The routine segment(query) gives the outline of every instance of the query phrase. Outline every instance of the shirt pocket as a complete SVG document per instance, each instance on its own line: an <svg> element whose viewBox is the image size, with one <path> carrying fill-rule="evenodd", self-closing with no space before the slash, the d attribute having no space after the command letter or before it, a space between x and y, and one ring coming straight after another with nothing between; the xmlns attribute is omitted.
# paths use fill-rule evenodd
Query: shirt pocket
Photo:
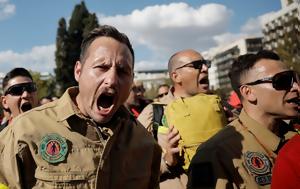
<svg viewBox="0 0 300 189"><path fill-rule="evenodd" d="M52 164L45 161L41 162L36 169L35 173L35 177L37 181L36 188L62 188L66 189L81 188L95 188L95 178L96 172L98 165L100 156L98 154L100 153L99 149L90 146L80 147L73 147L69 152L67 156L65 161L57 164Z"/></svg>
<svg viewBox="0 0 300 189"><path fill-rule="evenodd" d="M54 188L64 188L68 189L79 188L93 188L93 185L95 185L95 177L93 173L68 170L62 170L58 172L50 171L44 168L45 169L37 169L35 175L35 176L37 180L36 187L34 188L43 188L47 189Z"/></svg>

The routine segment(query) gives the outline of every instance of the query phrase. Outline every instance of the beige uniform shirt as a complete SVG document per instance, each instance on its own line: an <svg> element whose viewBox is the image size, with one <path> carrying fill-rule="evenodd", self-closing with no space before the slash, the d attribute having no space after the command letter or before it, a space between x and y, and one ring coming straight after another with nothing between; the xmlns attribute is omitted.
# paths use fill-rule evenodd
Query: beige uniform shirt
<svg viewBox="0 0 300 189"><path fill-rule="evenodd" d="M131 189L135 188L144 189L157 188L159 181L159 172L161 156L161 149L149 133L132 118L124 107L120 108L113 117L111 122L98 127L96 123L89 119L81 115L78 109L72 101L78 93L78 88L71 88L58 100L34 109L21 115L13 121L13 123L0 134L0 183L6 184L11 188L82 188L117 189Z"/></svg>
<svg viewBox="0 0 300 189"><path fill-rule="evenodd" d="M205 188L215 188L220 189L235 188L270 188L272 168L279 149L283 144L285 140L290 138L296 133L285 123L283 121L279 127L280 136L279 137L263 126L248 116L245 111L242 111L238 119L235 120L213 137L199 147L190 165L188 176L189 176L188 185L188 189Z"/></svg>
<svg viewBox="0 0 300 189"><path fill-rule="evenodd" d="M187 180L187 176L181 166L177 166L170 168L168 167L162 157L161 166L161 176L160 189L185 189L186 187ZM152 135L153 133L153 108L152 104L148 104L140 114L138 118L138 120ZM163 104L166 105L175 100L175 98L172 92L173 88L171 88L171 89L167 95L160 99L160 100L159 104Z"/></svg>
<svg viewBox="0 0 300 189"><path fill-rule="evenodd" d="M137 119L151 134L153 131L153 103L152 103L148 105L147 105L140 114ZM175 100L175 98L171 91L171 89L167 95L161 98L162 99L158 102L154 102L156 103L166 105Z"/></svg>

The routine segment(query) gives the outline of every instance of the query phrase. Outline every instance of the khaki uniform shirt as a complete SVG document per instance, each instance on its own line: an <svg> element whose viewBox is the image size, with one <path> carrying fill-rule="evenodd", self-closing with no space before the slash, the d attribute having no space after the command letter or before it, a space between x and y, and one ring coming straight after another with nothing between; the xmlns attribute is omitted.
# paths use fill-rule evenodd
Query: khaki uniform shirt
<svg viewBox="0 0 300 189"><path fill-rule="evenodd" d="M146 106L140 114L137 119L150 133L153 133L153 108L152 104L150 104ZM161 98L159 102L157 102L155 103L166 105L173 101L175 98L171 91L171 89L167 95Z"/></svg>
<svg viewBox="0 0 300 189"><path fill-rule="evenodd" d="M279 137L266 128L248 116L243 109L239 117L239 118L230 123L230 124L206 142L201 145L200 146L190 165L188 176L189 177L188 184L188 189L201 188L216 188L220 189L235 188L270 188L272 168L280 147L284 144L285 141L295 135L292 128L282 121L281 125L279 127Z"/></svg>
<svg viewBox="0 0 300 189"><path fill-rule="evenodd" d="M83 116L73 102L78 92L78 88L70 88L60 99L29 111L16 118L8 128L1 132L0 137L0 183L6 184L11 188L82 188L117 189L131 189L135 188L144 189L157 188L159 181L159 171L161 156L161 150L159 146L148 132L133 119L125 108L121 107L116 113L110 122L99 126L92 120Z"/></svg>
<svg viewBox="0 0 300 189"><path fill-rule="evenodd" d="M181 166L177 166L170 168L169 168L165 162L162 156L161 165L161 176L160 189L185 189L186 187L187 180L187 176ZM153 108L152 104L148 104L140 114L138 118L138 120L149 132L153 134ZM173 88L172 87L169 91L168 95L162 97L158 103L166 105L175 100L175 98L172 92Z"/></svg>

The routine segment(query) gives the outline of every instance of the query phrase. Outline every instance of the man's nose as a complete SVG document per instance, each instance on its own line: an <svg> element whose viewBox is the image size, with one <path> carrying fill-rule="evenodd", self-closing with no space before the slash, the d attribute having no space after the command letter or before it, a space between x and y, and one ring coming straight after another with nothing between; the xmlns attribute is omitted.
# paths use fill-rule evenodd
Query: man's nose
<svg viewBox="0 0 300 189"><path fill-rule="evenodd" d="M208 72L208 66L205 64L203 64L201 70L201 72Z"/></svg>
<svg viewBox="0 0 300 189"><path fill-rule="evenodd" d="M118 79L118 77L117 70L113 67L111 67L106 73L105 80L105 84L107 84L109 86L113 86L117 83Z"/></svg>
<svg viewBox="0 0 300 189"><path fill-rule="evenodd" d="M297 80L293 82L292 89L290 90L295 91L295 90L299 92L297 93L300 93L300 85L299 87L300 84Z"/></svg>
<svg viewBox="0 0 300 189"><path fill-rule="evenodd" d="M25 89L24 89L21 96L23 98L29 97L30 95L30 93Z"/></svg>

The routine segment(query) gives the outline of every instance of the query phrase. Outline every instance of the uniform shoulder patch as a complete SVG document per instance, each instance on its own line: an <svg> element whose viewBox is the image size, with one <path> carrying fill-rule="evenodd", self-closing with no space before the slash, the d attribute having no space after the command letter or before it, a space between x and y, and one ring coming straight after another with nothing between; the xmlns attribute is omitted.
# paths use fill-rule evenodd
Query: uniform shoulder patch
<svg viewBox="0 0 300 189"><path fill-rule="evenodd" d="M269 159L265 154L257 152L251 152L247 151L247 152L243 154L244 158L244 163L246 168L250 174L254 176L256 183L263 186L264 185L271 184L271 169L272 165L270 160Z"/></svg>
<svg viewBox="0 0 300 189"><path fill-rule="evenodd" d="M64 161L68 151L68 146L65 138L55 133L51 133L44 136L41 141L39 150L41 155L44 160L50 163L56 163Z"/></svg>

